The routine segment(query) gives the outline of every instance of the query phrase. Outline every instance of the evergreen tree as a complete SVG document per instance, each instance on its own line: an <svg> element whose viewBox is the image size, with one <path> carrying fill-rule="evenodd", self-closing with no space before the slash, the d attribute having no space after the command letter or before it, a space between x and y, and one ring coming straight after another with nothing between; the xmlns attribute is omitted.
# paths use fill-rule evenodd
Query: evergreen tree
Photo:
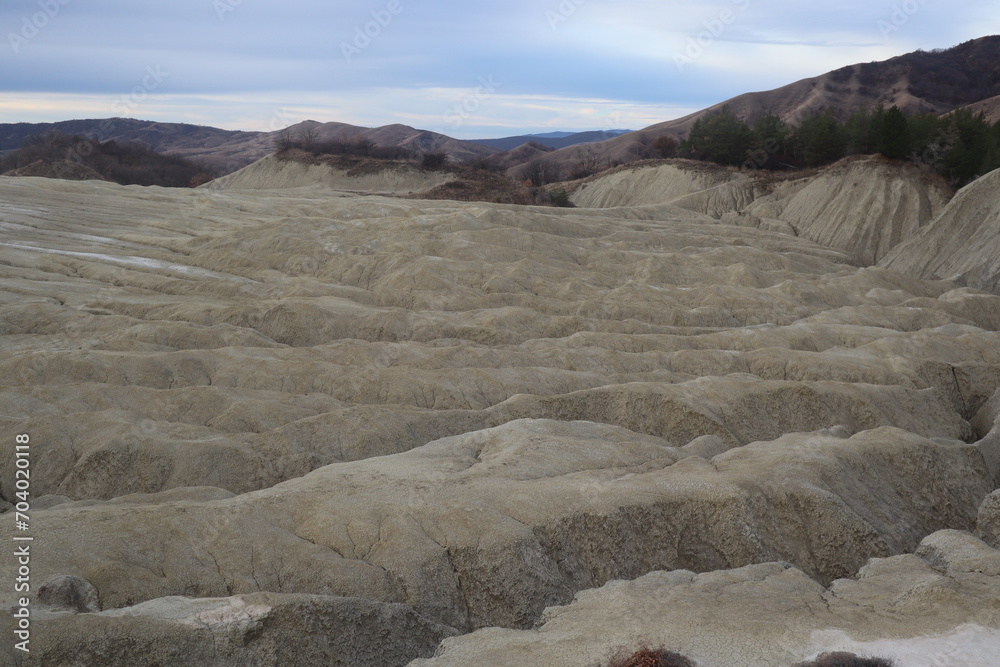
<svg viewBox="0 0 1000 667"><path fill-rule="evenodd" d="M947 121L954 130L956 138L944 155L942 162L944 175L960 184L966 184L983 173L990 165L991 150L997 146L993 128L986 120L984 114L975 114L967 110L958 110L948 116Z"/></svg>
<svg viewBox="0 0 1000 667"><path fill-rule="evenodd" d="M704 116L696 121L686 139L680 144L679 155L716 162L721 164L736 165L744 162L753 142L753 134L746 122L739 118L728 105L713 114Z"/></svg>
<svg viewBox="0 0 1000 667"><path fill-rule="evenodd" d="M754 122L752 133L752 145L743 165L749 168L763 168L774 169L778 167L789 149L790 126L779 117L768 111Z"/></svg>
<svg viewBox="0 0 1000 667"><path fill-rule="evenodd" d="M834 162L845 155L847 142L843 126L827 111L823 114L815 113L803 119L796 132L796 140L801 156L808 166L817 166Z"/></svg>
<svg viewBox="0 0 1000 667"><path fill-rule="evenodd" d="M884 109L881 104L873 112L866 109L861 109L850 116L844 125L844 132L847 143L846 152L850 154L870 154L875 150L876 138L876 122L884 113Z"/></svg>
<svg viewBox="0 0 1000 667"><path fill-rule="evenodd" d="M891 159L903 159L909 156L912 139L910 133L907 119L899 107L894 105L882 115L878 126L877 149L879 153Z"/></svg>
<svg viewBox="0 0 1000 667"><path fill-rule="evenodd" d="M912 160L938 168L943 151L941 139L942 123L937 114L927 113L912 116L908 118L908 130L910 137L910 154Z"/></svg>
<svg viewBox="0 0 1000 667"><path fill-rule="evenodd" d="M990 124L982 113L959 110L942 117L932 113L907 116L897 105L887 109L881 104L872 110L862 109L854 113L842 124L829 112L812 114L802 119L797 127L791 127L774 114L766 113L756 120L752 129L728 107L698 120L679 148L679 155L726 164L741 164L747 168L773 168L790 163L817 166L831 163L849 154L872 154L878 152L892 159L907 159L931 166L940 174L957 184L963 185L982 174L1000 168L1000 121Z"/></svg>

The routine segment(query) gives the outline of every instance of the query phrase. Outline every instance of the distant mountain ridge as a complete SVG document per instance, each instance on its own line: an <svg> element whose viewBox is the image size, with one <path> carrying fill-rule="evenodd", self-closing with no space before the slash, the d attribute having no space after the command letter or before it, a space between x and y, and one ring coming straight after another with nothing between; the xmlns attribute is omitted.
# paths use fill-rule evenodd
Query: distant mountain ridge
<svg viewBox="0 0 1000 667"><path fill-rule="evenodd" d="M547 154L543 160L555 168L568 168L598 153L608 163L629 163L646 156L648 146L660 136L682 139L699 118L728 106L739 116L749 121L769 112L794 125L810 113L828 111L842 120L858 109L883 104L888 107L896 104L906 113L944 113L967 107L1000 116L1000 105L995 98L1000 95L1000 36L987 36L952 47L928 52L920 50L884 61L855 64L771 90L743 94L684 117L652 125L638 131L595 144L572 146Z"/></svg>
<svg viewBox="0 0 1000 667"><path fill-rule="evenodd" d="M202 162L225 171L231 171L257 159L271 150L267 133L225 130L212 127L178 123L166 123L128 118L72 120L52 123L28 123L0 124L0 151L6 152L20 148L27 138L53 131L69 135L79 135L99 141L139 142L160 153L171 153Z"/></svg>
<svg viewBox="0 0 1000 667"><path fill-rule="evenodd" d="M24 123L0 124L0 154L20 148L26 139L52 131L70 135L79 135L100 141L139 142L158 152L175 154L207 164L223 172L233 172L273 152L277 135L284 131L296 136L306 132L314 134L317 139L367 138L382 146L402 146L420 152L446 152L453 160L466 160L512 150L532 141L553 150L581 143L598 141L630 131L618 130L580 132L553 132L535 135L466 141L400 124L369 128L336 122L304 121L277 132L236 131L181 123L169 123L128 118L72 120L50 123Z"/></svg>
<svg viewBox="0 0 1000 667"><path fill-rule="evenodd" d="M27 138L53 131L70 135L79 135L100 141L139 142L158 152L174 154L204 163L226 173L235 171L273 152L278 135L284 131L296 136L309 132L318 139L367 138L382 146L403 146L419 152L443 151L457 161L501 152L494 148L399 124L373 128L366 128L338 122L321 123L316 121L305 121L275 132L237 131L180 123L167 123L127 118L109 118L65 121L52 123L26 123L0 124L0 153L19 149Z"/></svg>
<svg viewBox="0 0 1000 667"><path fill-rule="evenodd" d="M768 91L743 94L693 114L608 138L606 134L623 132L616 130L569 133L559 132L467 141L399 124L370 128L335 122L305 121L282 131L297 134L308 131L320 138L366 138L382 146L404 146L420 152L445 152L455 161L497 156L504 166L515 166L527 160L541 159L555 170L571 171L579 163L623 164L650 157L652 143L662 135L682 139L698 119L726 105L749 122L768 111L793 124L812 112L829 112L842 119L859 108L878 104L897 105L906 112L943 114L963 107L984 112L991 119L1000 118L1000 36L987 36L945 50L918 51L879 62L855 64ZM0 124L0 153L18 148L27 136L51 129L101 140L140 141L159 152L172 153L208 164L223 172L232 172L273 152L279 132L230 131L211 127L120 118L35 124ZM539 145L524 147L529 141Z"/></svg>
<svg viewBox="0 0 1000 667"><path fill-rule="evenodd" d="M558 149L584 143L590 143L613 138L632 131L633 130L598 130L572 133L564 132L555 132L540 134L521 135L494 139L482 139L470 140L471 142L493 147L502 150L512 150L532 141L548 148Z"/></svg>

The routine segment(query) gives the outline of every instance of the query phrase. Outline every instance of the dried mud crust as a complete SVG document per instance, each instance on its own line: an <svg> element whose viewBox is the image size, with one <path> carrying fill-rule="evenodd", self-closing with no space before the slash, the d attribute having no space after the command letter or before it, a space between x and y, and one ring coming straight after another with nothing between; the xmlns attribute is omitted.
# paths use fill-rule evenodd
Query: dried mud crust
<svg viewBox="0 0 1000 667"><path fill-rule="evenodd" d="M932 558L935 575L959 580L975 572L939 575L951 548L926 537L940 530L978 531L995 540L993 504L983 502L997 486L1000 296L882 269L855 267L845 253L790 235L719 222L705 213L679 208L566 209L350 195L327 188L181 190L0 177L0 439L30 432L37 541L47 549L32 570L38 583L101 614L74 614L82 605L50 610L54 655L86 636L111 666L137 636L167 664L208 654L206 665L273 663L279 636L328 637L288 643L304 664L329 664L340 627L363 628L359 647L384 647L385 665L431 655L441 637L478 630L487 638L547 621L546 608L657 572L694 581L741 581L746 567L764 567L777 586L773 606L817 615L837 579L853 581L872 557L915 566L900 575L915 604L951 580L935 579L914 559ZM973 593L955 598L948 622L993 625ZM961 560L989 566L989 554L959 538ZM12 461L0 459L0 492L9 499ZM866 626L868 614L859 602L845 631ZM12 523L0 524L0 539L11 539Z"/></svg>

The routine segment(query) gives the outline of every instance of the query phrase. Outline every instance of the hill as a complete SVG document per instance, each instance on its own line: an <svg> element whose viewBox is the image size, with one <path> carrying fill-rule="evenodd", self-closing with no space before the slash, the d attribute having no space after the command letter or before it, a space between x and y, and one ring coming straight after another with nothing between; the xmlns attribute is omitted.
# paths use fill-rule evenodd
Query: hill
<svg viewBox="0 0 1000 667"><path fill-rule="evenodd" d="M515 149L529 142L533 142L552 149L557 149L584 143L590 143L604 140L630 132L632 130L599 130L574 133L553 132L545 134L523 135L493 139L485 139L471 140L472 142L507 151Z"/></svg>
<svg viewBox="0 0 1000 667"><path fill-rule="evenodd" d="M1000 96L996 96L979 102L974 103L964 107L973 113L983 113L986 119L990 122L995 122L1000 121Z"/></svg>
<svg viewBox="0 0 1000 667"><path fill-rule="evenodd" d="M444 152L456 160L465 160L497 153L497 149L402 125L366 128L336 122L324 123L305 121L275 132L244 132L178 123L164 123L123 118L37 123L0 124L0 152L9 152L21 147L27 138L53 131L65 134L78 135L103 142L139 143L157 152L181 156L207 165L221 173L231 173L273 152L280 134L286 133L296 136L307 133L320 139L355 138L364 137L382 146L399 146L420 152Z"/></svg>
<svg viewBox="0 0 1000 667"><path fill-rule="evenodd" d="M952 48L930 52L918 51L880 62L856 64L768 91L743 94L684 117L649 126L641 130L594 144L561 149L544 158L555 169L567 172L582 161L598 156L605 165L623 164L650 157L649 147L659 136L685 137L698 119L727 106L743 119L752 121L764 113L773 113L786 122L795 124L812 112L829 112L842 120L858 109L883 104L887 106L897 105L905 112L916 113L931 112L941 114L986 101L1000 95L1000 36L990 36L967 42Z"/></svg>
<svg viewBox="0 0 1000 667"><path fill-rule="evenodd" d="M417 154L430 153L444 153L454 161L465 161L500 153L499 149L453 138L445 135L400 124L395 124L373 128L364 128L338 123L319 123L315 121L305 121L281 131L289 135L301 137L307 135L317 141L334 140L341 139L351 141L366 139L381 147L397 147L409 150Z"/></svg>
<svg viewBox="0 0 1000 667"><path fill-rule="evenodd" d="M578 207L623 209L641 206L653 211L665 206L692 210L727 224L758 228L805 238L846 253L857 265L875 265L897 245L908 240L944 210L955 191L946 181L926 168L877 156L853 156L821 170L775 173L742 170L687 160L648 161L625 165L570 185L572 202Z"/></svg>
<svg viewBox="0 0 1000 667"><path fill-rule="evenodd" d="M120 143L114 140L102 142L77 135L66 135L50 130L45 135L29 138L21 148L0 158L0 175L13 176L38 176L74 180L108 180L124 185L155 185L167 187L193 187L211 179L211 168L174 154L161 154L140 143Z"/></svg>
<svg viewBox="0 0 1000 667"><path fill-rule="evenodd" d="M320 188L349 193L377 193L427 199L564 206L570 203L564 189L554 192L539 188L531 188L504 175L501 170L489 164L469 164L423 159L412 154L391 158L402 149L398 147L386 149L360 141L342 143L338 141L328 146L339 151L333 154L322 152L320 143L308 150L295 146L280 150L242 169L212 181L203 187L214 190L264 190L298 188ZM441 158L443 153L435 153L431 158Z"/></svg>
<svg viewBox="0 0 1000 667"><path fill-rule="evenodd" d="M895 248L879 265L917 277L934 277L958 279L972 287L996 292L1000 291L1000 170L996 170L963 188L940 214L916 235Z"/></svg>
<svg viewBox="0 0 1000 667"><path fill-rule="evenodd" d="M9 152L20 148L28 138L41 136L49 132L81 136L101 142L113 141L124 144L139 143L157 152L174 154L203 163L223 172L231 171L262 157L270 150L272 140L265 133L255 132L229 131L211 127L177 123L166 123L125 118L74 120L51 123L30 123L0 124L0 152Z"/></svg>
<svg viewBox="0 0 1000 667"><path fill-rule="evenodd" d="M574 133L554 133L465 141L399 124L370 128L335 122L305 121L279 132L240 132L200 126L129 119L78 120L44 124L0 124L0 153L18 148L26 137L51 129L105 141L141 142L156 151L175 154L208 164L224 173L235 171L271 153L281 132L314 133L323 138L367 138L382 146L400 146L422 152L446 152L453 160L474 160L508 151L530 142L556 150L543 158L554 172L572 173L580 163L599 163L603 168L653 157L653 144L660 136L683 138L697 120L727 105L741 117L750 121L767 112L793 124L815 111L828 111L842 120L857 109L883 103L913 113L946 113L962 107L985 112L991 120L1000 119L997 102L1000 94L1000 36L988 36L947 49L906 54L882 62L860 63L768 91L743 94L682 118L659 123L634 132L615 130ZM505 156L500 163L513 167L522 163L517 155ZM606 140L608 132L619 135Z"/></svg>
<svg viewBox="0 0 1000 667"><path fill-rule="evenodd" d="M419 165L407 162L362 160L342 160L334 162L310 159L309 155L301 151L294 151L289 154L272 154L236 172L221 177L203 186L213 190L280 189L318 186L342 191L393 194L403 194L422 191L441 185L453 179L449 173L423 170Z"/></svg>

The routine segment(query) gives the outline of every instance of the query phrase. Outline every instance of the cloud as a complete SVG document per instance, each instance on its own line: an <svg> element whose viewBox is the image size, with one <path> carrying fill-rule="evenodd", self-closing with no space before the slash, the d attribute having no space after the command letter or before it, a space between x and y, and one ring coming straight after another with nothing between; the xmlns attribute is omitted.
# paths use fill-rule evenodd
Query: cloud
<svg viewBox="0 0 1000 667"><path fill-rule="evenodd" d="M319 118L372 125L393 117L430 123L487 76L503 83L494 105L480 104L462 129L566 125L567 130L597 119L610 108L629 109L631 127L654 114L683 113L747 91L771 88L849 64L885 58L919 48L945 47L1000 29L992 4L971 0L892 0L803 3L786 0L713 0L709 2L646 0L517 0L458 3L429 0L289 0L279 3L251 0L6 0L0 7L4 38L0 45L5 118L18 113L9 100L22 100L20 120L31 121L54 99L64 100L63 118L77 117L93 108L95 100L114 100L140 87L148 67L158 67L171 75L144 100L137 113L203 119L217 125L253 121L269 106L311 109ZM679 68L675 59L707 34L710 38L690 67ZM605 101L589 116L580 112L587 98ZM241 99L254 113L238 113Z"/></svg>

